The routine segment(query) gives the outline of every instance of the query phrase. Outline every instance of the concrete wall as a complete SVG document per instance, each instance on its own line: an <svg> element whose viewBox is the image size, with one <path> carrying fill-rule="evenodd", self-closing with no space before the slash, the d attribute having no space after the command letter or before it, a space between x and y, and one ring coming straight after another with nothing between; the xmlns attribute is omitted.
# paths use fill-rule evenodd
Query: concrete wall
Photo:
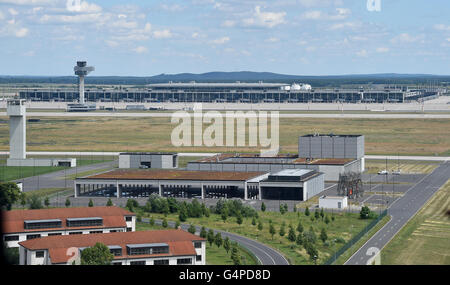
<svg viewBox="0 0 450 285"><path fill-rule="evenodd" d="M136 154L132 155L128 154L120 154L119 157L119 168L139 168L143 163L147 162L151 162L151 168L168 169L178 168L178 155L164 154ZM175 166L174 168L173 162L174 156L176 160Z"/></svg>
<svg viewBox="0 0 450 285"><path fill-rule="evenodd" d="M250 163L207 163L189 162L187 166L187 170L195 171L199 170L204 171L231 171L254 172L277 172L284 169L312 169L325 174L325 181L338 181L339 177L339 174L343 173L347 171L359 171L360 164L356 164L352 163L350 166L336 165L322 165L300 164L272 164Z"/></svg>
<svg viewBox="0 0 450 285"><path fill-rule="evenodd" d="M365 155L364 148L364 136L322 136L309 136L305 137L303 136L299 137L299 142L298 147L299 157L306 158L352 158L359 159Z"/></svg>
<svg viewBox="0 0 450 285"><path fill-rule="evenodd" d="M324 191L325 187L324 180L325 182L325 176L324 174L320 174L304 182L303 186L304 190L303 194L304 196L304 201L305 201L315 196L323 191Z"/></svg>
<svg viewBox="0 0 450 285"><path fill-rule="evenodd" d="M332 209L340 209L339 206L339 201L341 204L341 209L344 209L348 207L348 198L346 197L320 197L319 200L319 208Z"/></svg>

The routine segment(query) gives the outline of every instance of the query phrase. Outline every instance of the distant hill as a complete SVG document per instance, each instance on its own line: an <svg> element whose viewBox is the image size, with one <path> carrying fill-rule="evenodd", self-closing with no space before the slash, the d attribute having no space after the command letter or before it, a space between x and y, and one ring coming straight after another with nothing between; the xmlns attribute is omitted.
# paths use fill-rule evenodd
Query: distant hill
<svg viewBox="0 0 450 285"><path fill-rule="evenodd" d="M290 75L265 72L239 71L241 72L211 72L199 74L188 73L172 74L163 74L146 77L116 76L90 76L86 77L86 84L103 84L126 85L143 85L153 83L182 82L188 82L192 81L201 82L256 82L261 81L266 82L289 83L297 82L308 83L316 87L337 86L351 84L425 84L445 82L450 82L450 76L446 76L425 74L397 74L393 73L379 74L337 75L321 76ZM44 83L63 84L77 84L77 77L73 76L0 76L0 83L33 83L40 84Z"/></svg>

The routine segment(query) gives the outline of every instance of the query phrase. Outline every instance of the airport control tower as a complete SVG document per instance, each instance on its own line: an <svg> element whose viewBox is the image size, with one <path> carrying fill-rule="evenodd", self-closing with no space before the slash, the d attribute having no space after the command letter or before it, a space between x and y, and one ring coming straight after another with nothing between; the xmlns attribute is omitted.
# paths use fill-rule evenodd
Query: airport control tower
<svg viewBox="0 0 450 285"><path fill-rule="evenodd" d="M87 66L87 62L85 61L77 61L77 65L74 68L75 75L79 76L79 103L81 104L85 104L84 93L84 77L96 69L92 66Z"/></svg>
<svg viewBox="0 0 450 285"><path fill-rule="evenodd" d="M25 100L7 100L7 115L10 116L9 124L10 130L10 159L22 160L26 158L26 111Z"/></svg>

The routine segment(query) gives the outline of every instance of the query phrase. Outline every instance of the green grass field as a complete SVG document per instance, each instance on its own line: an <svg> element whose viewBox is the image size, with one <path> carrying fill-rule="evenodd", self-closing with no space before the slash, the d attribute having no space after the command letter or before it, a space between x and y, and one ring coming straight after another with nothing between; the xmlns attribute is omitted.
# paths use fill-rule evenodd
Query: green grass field
<svg viewBox="0 0 450 285"><path fill-rule="evenodd" d="M387 265L450 265L450 216L447 214L450 209L450 179L429 201L401 230L381 252L381 263Z"/></svg>
<svg viewBox="0 0 450 285"><path fill-rule="evenodd" d="M178 125L170 123L170 118L92 117L61 118L57 117L42 118L40 122L27 125L28 141L28 150L33 151L166 151L189 152L257 152L258 148L250 147L229 148L225 147L174 147L171 143L171 132ZM347 134L365 134L365 145L367 154L415 155L450 155L450 133L442 131L448 128L449 119L338 119L304 118L280 118L280 145L285 153L297 153L298 135L317 132L322 133ZM8 150L9 127L7 123L0 123L0 150ZM1 120L8 120L2 116Z"/></svg>
<svg viewBox="0 0 450 285"><path fill-rule="evenodd" d="M339 249L345 243L335 243L335 247L331 241L338 237L343 238L346 242L361 231L370 221L359 219L359 214L345 213L334 213L335 221L331 222L327 225L320 220L314 222L302 213L289 212L283 215L278 212L259 212L259 216L263 224L263 230L259 231L256 226L251 225L251 219L245 217L242 225L238 225L235 218L230 218L224 223L219 215L213 214L208 218L192 218L188 219L188 223L226 231L236 233L261 242L274 248L281 252L289 261L292 264L300 265L313 264L303 247L295 244L287 239L288 227L291 223L295 230L300 219L305 231L312 225L318 239L316 245L319 252L318 264L323 263L334 254L334 251ZM326 229L328 237L329 245L324 244L319 238L320 232L322 228ZM272 239L269 230L269 220L272 220L277 232ZM283 220L286 224L286 235L282 238L278 233ZM168 215L167 219L174 221L178 220L178 215ZM155 218L162 219L164 215L150 214Z"/></svg>
<svg viewBox="0 0 450 285"><path fill-rule="evenodd" d="M388 160L387 170L391 172L400 169L401 173L406 174L428 174L432 172L436 168L437 168L440 162L432 161L418 161L398 160L400 161L394 160ZM365 172L371 174L375 174L382 170L386 169L386 160L366 160L365 166L367 171Z"/></svg>
<svg viewBox="0 0 450 285"><path fill-rule="evenodd" d="M206 246L206 265L234 265L230 257L231 252L227 253L223 246L219 248L214 244L211 246L207 241ZM241 257L242 265L258 265L258 261L250 254L245 250L238 246L238 252ZM137 222L136 225L136 231L150 230L154 230L165 229L160 225L151 225L147 223Z"/></svg>
<svg viewBox="0 0 450 285"><path fill-rule="evenodd" d="M29 166L31 167L10 166L6 166L6 159L0 159L0 182L10 181L24 178L54 172L66 169L69 169L69 167L63 167L41 166L37 167ZM77 160L77 167L109 161L112 160L108 160L92 159L94 160L86 159ZM76 175L68 176L68 178L72 179L76 177L75 176L79 177L82 173ZM93 173L99 172L98 170ZM91 174L90 172L86 174Z"/></svg>

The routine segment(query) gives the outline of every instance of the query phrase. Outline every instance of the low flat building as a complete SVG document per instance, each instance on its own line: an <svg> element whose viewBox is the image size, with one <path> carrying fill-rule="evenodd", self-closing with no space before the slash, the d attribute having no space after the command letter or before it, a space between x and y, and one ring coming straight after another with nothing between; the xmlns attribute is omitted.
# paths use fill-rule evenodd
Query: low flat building
<svg viewBox="0 0 450 285"><path fill-rule="evenodd" d="M208 198L239 198L247 200L252 199L271 199L306 200L324 190L324 175L314 170L298 170L292 169L291 171L261 172L208 171L164 170L115 170L97 175L76 179L74 183L75 197L85 196L90 197L147 197L154 193L164 197L197 198L203 199ZM291 179L284 179L273 180L277 177L287 176ZM292 195L292 191L280 191L286 187L297 193ZM270 187L274 181L277 186Z"/></svg>
<svg viewBox="0 0 450 285"><path fill-rule="evenodd" d="M262 199L270 199L293 200L306 201L310 198L318 194L324 190L324 174L313 170L301 169L286 169L273 174L269 174L266 179L260 181L259 186Z"/></svg>
<svg viewBox="0 0 450 285"><path fill-rule="evenodd" d="M18 247L20 242L41 237L100 233L119 232L128 232L135 231L136 215L133 213L118 207L112 206L109 207L62 208L27 210L14 210L2 212L3 240L7 247Z"/></svg>
<svg viewBox="0 0 450 285"><path fill-rule="evenodd" d="M344 209L348 207L348 197L346 196L321 196L319 199L319 208L332 209Z"/></svg>
<svg viewBox="0 0 450 285"><path fill-rule="evenodd" d="M147 168L170 169L174 169L178 168L178 155L175 153L149 152L137 152L135 153L120 153L119 158L119 168Z"/></svg>
<svg viewBox="0 0 450 285"><path fill-rule="evenodd" d="M187 170L196 171L217 171L248 172L254 171L274 173L286 169L309 169L324 173L324 177L326 181L339 181L339 174L355 171L358 172L361 167L360 160L348 158L300 158L296 155L282 154L275 157L262 157L258 154L220 154L215 156L201 159L196 161L189 162L187 166Z"/></svg>
<svg viewBox="0 0 450 285"><path fill-rule="evenodd" d="M200 237L179 229L175 230L162 230L107 233L100 234L63 236L57 237L53 236L19 242L20 265L64 265L79 264L83 250L93 246L97 243L102 243L106 245L114 256L112 263L114 265L205 265L206 257L206 240Z"/></svg>

